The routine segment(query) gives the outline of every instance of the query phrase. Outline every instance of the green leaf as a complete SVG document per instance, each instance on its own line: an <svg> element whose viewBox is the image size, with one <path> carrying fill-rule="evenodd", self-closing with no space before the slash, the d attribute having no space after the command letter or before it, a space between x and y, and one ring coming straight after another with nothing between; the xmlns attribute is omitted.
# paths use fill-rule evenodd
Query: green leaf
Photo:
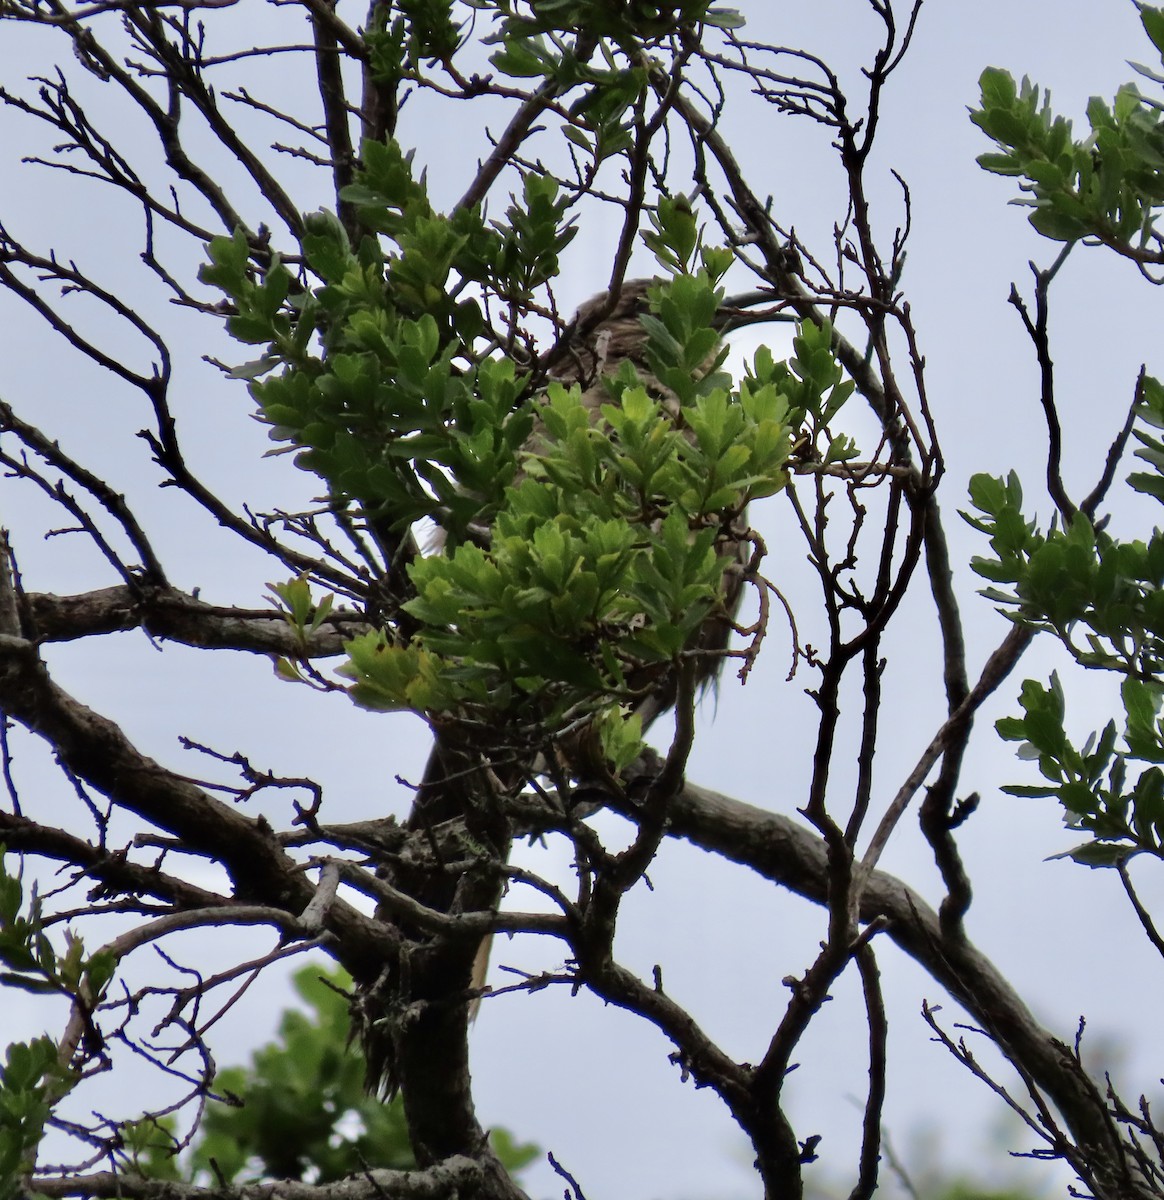
<svg viewBox="0 0 1164 1200"><path fill-rule="evenodd" d="M1017 88L1013 77L1006 71L996 68L987 68L980 74L979 82L983 109L1000 108L1006 109L1013 106L1017 98Z"/></svg>
<svg viewBox="0 0 1164 1200"><path fill-rule="evenodd" d="M1078 863L1095 869L1117 867L1124 863L1136 853L1135 849L1124 844L1094 841L1079 845L1070 850L1048 856L1047 861L1068 858Z"/></svg>
<svg viewBox="0 0 1164 1200"><path fill-rule="evenodd" d="M1154 731L1164 692L1160 684L1146 682L1129 676L1121 684L1121 693L1129 727L1150 733Z"/></svg>
<svg viewBox="0 0 1164 1200"><path fill-rule="evenodd" d="M724 29L736 29L743 28L746 24L745 18L738 10L718 7L709 7L702 17L704 24Z"/></svg>
<svg viewBox="0 0 1164 1200"><path fill-rule="evenodd" d="M1140 4L1140 17L1143 28L1164 61L1164 10L1151 7L1146 4Z"/></svg>

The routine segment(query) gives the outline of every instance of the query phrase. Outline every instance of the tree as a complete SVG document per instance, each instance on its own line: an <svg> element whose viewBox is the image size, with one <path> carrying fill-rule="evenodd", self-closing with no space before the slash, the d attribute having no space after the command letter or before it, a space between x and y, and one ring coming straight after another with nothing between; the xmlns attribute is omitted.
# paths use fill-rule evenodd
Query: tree
<svg viewBox="0 0 1164 1200"><path fill-rule="evenodd" d="M672 4L419 0L372 4L362 30L326 0L272 6L259 38L229 1L65 6L5 0L5 32L53 39L58 67L25 91L0 90L9 112L51 132L54 148L32 158L107 187L140 224L139 284L123 259L38 246L7 221L0 228L0 283L92 368L93 403L145 400L153 478L264 566L270 605L255 592L212 601L181 585L183 548L100 445L82 446L0 396L0 457L15 492L48 500L41 528L96 551L107 581L82 593L37 584L22 531L0 553L0 699L7 798L0 838L25 867L0 879L0 947L8 983L66 1000L58 1033L10 1047L0 1088L0 1177L5 1195L210 1195L135 1171L142 1130L181 1109L195 1122L215 1088L213 1029L235 986L295 953L318 948L351 973L353 1024L367 1046L389 1043L417 1169L369 1168L343 1182L281 1183L284 1196L522 1195L479 1122L468 1067L471 959L488 933L556 944L563 967L519 971L493 992L587 991L663 1033L682 1081L714 1092L749 1139L766 1196L800 1196L819 1138L793 1121L786 1086L804 1038L838 985L855 974L863 997L869 1072L852 1196L877 1188L888 1047L878 945L894 942L958 1003L1022 1082L1016 1092L926 1007L935 1038L1025 1115L1040 1156L1062 1159L1103 1200L1162 1192L1154 1120L1085 1070L1080 1047L1043 1027L964 927L973 892L957 839L979 803L959 785L977 714L1039 633L1059 638L1082 668L1120 673L1127 722L1078 747L1064 728L1065 691L1031 679L1001 733L1037 761L1045 782L1010 790L1057 797L1087 840L1074 857L1117 869L1149 938L1160 941L1133 884L1129 858L1160 853L1159 539L1117 541L1103 508L1133 432L1148 468L1131 485L1159 497L1164 391L1144 372L1094 486L1073 499L1062 470L1047 295L1070 250L1098 241L1148 274L1159 265L1159 108L1132 88L1088 110L1093 134L1079 141L1033 86L987 70L976 122L1000 147L982 165L1018 179L1037 231L1063 248L1017 307L1041 370L1051 525L1027 515L1018 478L973 480L970 520L991 542L975 564L1014 626L979 666L968 655L938 487L946 469L920 341L903 289L910 206L886 242L869 202L882 104L918 31L920 10L869 0L879 42L854 91L826 61L701 0ZM162 763L64 687L69 648L129 631L160 642L270 656L284 681L376 711L420 713L446 750L455 814L439 822L357 818L315 780L269 768L252 753L187 742L192 760ZM624 962L616 934L666 842L679 837L823 908L820 946L794 972L759 1057L741 1062L700 1025L662 975ZM701 674L717 653L744 679L783 644L819 716L794 816L753 807L688 781ZM739 109L752 124L809 121L835 149L847 207L830 246L804 244L729 131ZM190 347L222 371L214 393L249 405L302 474L208 478L184 432L208 405ZM892 630L917 621L923 597L940 644L930 660L904 662L904 687L929 670L945 704L912 767L888 786L878 771L894 729L885 698ZM620 366L597 424L583 401L577 349L614 310L626 279L652 274L643 363ZM183 1089L150 1111L96 1116L84 1096L130 1052ZM938 909L878 865L914 802L945 892ZM74 795L68 813L28 796L13 761L28 733L47 742ZM564 264L580 234L603 254L608 299L576 324ZM717 349L726 313L777 337L794 320L789 351L760 348L733 374ZM433 122L479 139L452 182L425 170ZM747 593L729 650L707 648L729 570ZM665 692L675 714L658 750L644 743L636 705ZM192 952L191 930L270 929L275 945L210 937ZM511 844L528 839L548 847L534 868L509 859ZM779 543L755 531L765 504L780 506ZM48 1131L73 1140L66 1167L45 1157ZM1145 32L1164 52L1164 14L1142 8ZM619 815L631 832L621 845L594 812ZM270 478L293 500L261 498ZM383 775L400 771L385 737ZM156 944L163 967L139 965Z"/></svg>

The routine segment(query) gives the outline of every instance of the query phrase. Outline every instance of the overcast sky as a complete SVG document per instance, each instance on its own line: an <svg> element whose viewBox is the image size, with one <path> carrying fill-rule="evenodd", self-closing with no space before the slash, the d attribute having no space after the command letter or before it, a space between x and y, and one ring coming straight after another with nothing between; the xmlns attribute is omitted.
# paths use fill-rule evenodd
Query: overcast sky
<svg viewBox="0 0 1164 1200"><path fill-rule="evenodd" d="M1033 356L1007 296L1012 280L1029 291L1028 258L1049 264L1054 250L1031 233L1006 181L983 173L973 161L988 145L966 117L983 66L1001 66L1050 88L1057 109L1079 119L1089 94L1108 96L1132 75L1126 59L1151 60L1132 5L1111 0L929 0L920 16L914 47L886 95L875 165L875 215L885 240L902 217L894 168L911 186L913 233L904 281L927 360L929 392L949 465L942 495L972 644L971 672L1005 632L964 564L983 542L956 519L970 473L1018 468L1037 497L1044 445ZM555 991L485 1003L472 1039L481 1116L555 1152L593 1200L759 1196L744 1144L716 1099L680 1082L664 1039L629 1016ZM960 789L984 797L961 842L977 891L968 932L1029 999L1041 1019L1068 1039L1084 1013L1094 1034L1121 1037L1136 1068L1125 1077L1132 1095L1155 1086L1163 1059L1155 996L1162 964L1141 946L1115 877L1045 858L1072 843L1051 803L1010 799L997 790L1024 772L989 730L995 717L1016 711L1017 677L984 711ZM180 757L178 734L327 784L336 822L406 810L407 794L393 777L418 778L426 751L420 722L358 713L341 698L276 684L264 661L150 646L138 634L49 652L58 679L87 703L120 721L148 754L196 774L206 768ZM734 1055L757 1058L784 1004L783 976L803 972L824 932L824 914L684 846L669 846L630 905L618 947L636 970L662 963L667 986ZM176 583L222 601L255 605L271 569L228 542L180 496L158 490L145 448L131 433L147 422L138 397L62 356L53 337L8 298L0 297L1 395L149 509ZM1127 265L1088 250L1072 257L1053 301L1053 347L1067 428L1066 476L1078 495L1095 482L1107 442L1121 423L1141 361L1160 374L1158 298ZM801 801L814 713L801 677L787 684L788 644L778 628L747 688L726 681L690 765L689 777L751 803L790 813ZM882 939L881 959L892 1026L887 1125L900 1149L920 1127L940 1129L950 1160L975 1163L999 1104L931 1043L918 1013L923 999L942 1002L941 991ZM33 126L0 113L0 219L29 242L61 245L91 268L121 279L136 251L135 228L121 228L92 187L17 161L46 140ZM179 388L181 429L197 467L231 499L292 505L311 491L285 458L261 461L264 433L248 419L246 395L197 361L206 351L230 358L230 345L184 346ZM825 1171L848 1169L865 1068L864 1027L848 986L812 1027L787 1094L799 1135L822 1132ZM840 181L819 128L738 121L729 105L726 133L785 223L827 257L830 228L844 211ZM927 660L937 641L921 595L916 616L891 636L887 739L876 796L884 803L936 729L939 699ZM863 0L741 1L753 38L813 49L847 78L856 94L875 28ZM12 529L29 589L74 591L115 582L78 538L36 539L56 519L30 490L3 483L0 520ZM223 1021L215 1046L220 1064L242 1061L287 996L274 976ZM480 146L447 122L417 141L437 195L459 196ZM16 91L26 73L49 70L55 41L6 23L0 41L0 83ZM602 229L575 243L566 259L564 299L578 301L603 285ZM930 857L911 824L882 861L933 901L941 899ZM68 800L43 750L22 743L19 776L39 806ZM788 555L790 576L804 566L777 501L757 516L775 560ZM1072 728L1099 726L1112 693L1090 682L1072 691ZM493 962L535 969L559 960L553 947L500 945ZM45 1020L18 995L4 997L4 1030L38 1032ZM1125 528L1142 532L1156 517L1150 505L1119 504ZM1023 672L1041 678L1060 662L1051 648L1035 647ZM304 210L326 202L322 180L301 172ZM535 1195L561 1193L547 1168L530 1175ZM246 0L232 21L264 20L268 7ZM81 84L96 103L106 94L84 75ZM1164 901L1164 891L1147 876L1146 895ZM1032 1187L1047 1169L1030 1165Z"/></svg>

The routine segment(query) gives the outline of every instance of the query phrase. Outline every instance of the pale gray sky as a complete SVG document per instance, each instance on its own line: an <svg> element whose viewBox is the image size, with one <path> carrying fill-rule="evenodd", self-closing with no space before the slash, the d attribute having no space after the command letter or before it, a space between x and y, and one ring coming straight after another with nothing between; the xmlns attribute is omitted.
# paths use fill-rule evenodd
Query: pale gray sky
<svg viewBox="0 0 1164 1200"><path fill-rule="evenodd" d="M983 543L956 519L970 473L1019 467L1032 497L1039 493L1043 447L1034 359L1007 295L1012 280L1028 290L1028 257L1046 265L1054 253L1007 203L1013 186L974 165L987 143L966 117L982 67L996 64L1051 88L1056 108L1079 119L1089 94L1109 96L1132 75L1126 59L1149 59L1132 4L1110 0L928 0L912 50L885 98L872 201L885 241L902 216L893 167L912 188L914 232L904 281L927 358L929 392L950 466L943 493L975 668L1004 632L964 563ZM743 1141L715 1098L680 1082L664 1040L626 1015L554 990L485 1003L474 1034L474 1072L483 1118L553 1150L593 1200L758 1196ZM978 889L968 931L1029 998L1039 1017L1069 1040L1082 1013L1092 1029L1127 1040L1132 1095L1155 1085L1164 1056L1154 996L1162 966L1138 939L1115 878L1045 857L1071 843L1051 802L1010 800L997 790L1024 772L989 730L993 719L1016 709L1017 677L982 714L961 791L981 790L983 805L961 842ZM403 811L408 799L392 777L418 777L426 751L420 722L356 712L342 700L275 683L264 661L150 646L137 634L56 648L47 656L65 687L121 722L147 753L197 774L177 750L179 734L327 784L336 821ZM619 941L628 964L646 972L659 961L670 990L737 1056L757 1058L784 1004L783 976L803 972L824 932L823 913L684 846L670 846L650 872L655 891L635 893ZM233 545L174 492L158 491L145 447L130 435L147 421L138 397L64 357L50 334L8 298L0 297L1 394L131 494L165 547L167 536L182 544L168 559L176 583L244 606L257 602L270 569ZM1054 331L1069 483L1086 489L1124 412L1141 360L1160 375L1157 298L1128 266L1088 250L1072 259L1054 296ZM790 812L800 803L813 716L803 677L786 684L787 642L779 627L747 688L726 681L691 763L689 777L754 804ZM982 1165L979 1139L999 1105L932 1043L918 1013L923 999L942 1002L941 990L885 943L881 955L892 1033L887 1125L900 1145L923 1123L940 1128L949 1160ZM44 136L0 113L0 214L18 236L62 249L115 280L136 269L137 228L85 183L17 163ZM178 412L192 461L226 495L262 508L310 495L309 483L282 459L258 460L266 444L241 387L223 382L199 355L238 356L223 338L216 346L184 345ZM865 1068L864 1025L851 988L841 988L806 1040L787 1094L799 1134L823 1133L822 1158L835 1175L849 1165ZM806 124L730 123L726 131L783 221L826 256L831 224L843 214L844 191L822 131ZM885 802L936 728L939 699L926 664L936 638L923 596L889 643L887 735L875 799ZM863 0L775 4L738 0L755 38L815 49L857 89L873 26ZM39 497L4 482L0 518L12 530L30 589L76 591L114 581L77 537L38 543L35 532L55 522ZM274 980L248 997L219 1028L215 1048L220 1063L239 1062L271 1029L286 994ZM475 155L474 131L444 124L417 138L437 194L459 195ZM16 91L24 74L50 68L42 35L6 23L0 49L0 80ZM882 862L934 900L940 897L929 853L909 821ZM777 501L758 517L773 556L807 600L803 554ZM601 287L605 248L601 227L566 256L572 301ZM44 753L22 743L17 770L38 805L66 796ZM1101 724L1110 695L1090 681L1071 692L1073 729ZM19 994L4 996L6 1031L38 1031L47 1017ZM556 949L500 944L494 964L553 965ZM1035 647L1024 672L1042 678L1059 661L1051 648ZM179 328L143 274L140 286L154 320ZM326 189L304 169L302 208L326 202ZM1120 507L1140 532L1157 516L1143 501ZM542 1167L532 1175L534 1195L560 1194L560 1184ZM267 20L270 9L248 0L229 19ZM81 76L95 106L109 94L97 80ZM1164 890L1146 877L1147 896L1164 901Z"/></svg>

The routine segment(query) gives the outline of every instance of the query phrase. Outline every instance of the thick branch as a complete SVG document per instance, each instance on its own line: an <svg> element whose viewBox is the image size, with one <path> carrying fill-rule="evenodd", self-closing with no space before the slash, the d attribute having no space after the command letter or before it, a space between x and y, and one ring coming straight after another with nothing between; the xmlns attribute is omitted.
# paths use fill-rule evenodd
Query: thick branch
<svg viewBox="0 0 1164 1200"><path fill-rule="evenodd" d="M210 1188L108 1172L62 1178L37 1178L33 1185L37 1195L48 1197L116 1197L128 1200L390 1200L442 1200L462 1195L485 1197L502 1194L488 1187L487 1173L478 1162L460 1156L423 1171L370 1170L349 1179L321 1186L289 1181Z"/></svg>
<svg viewBox="0 0 1164 1200"><path fill-rule="evenodd" d="M139 628L158 638L207 649L231 649L253 653L301 658L321 658L341 655L344 641L370 628L361 614L350 611L334 611L321 628L301 642L295 629L272 610L210 605L178 589L146 589L137 594L126 586L117 586L68 596L32 592L25 599L32 627L28 632L36 641L59 642Z"/></svg>
<svg viewBox="0 0 1164 1200"><path fill-rule="evenodd" d="M0 811L0 841L9 851L36 855L61 862L82 871L89 877L100 882L108 893L155 897L183 909L207 909L231 904L227 898L162 871L156 866L133 862L124 853L98 846L65 830L41 824L18 814Z"/></svg>
<svg viewBox="0 0 1164 1200"><path fill-rule="evenodd" d="M892 875L874 870L863 889L860 911L861 921L884 920L888 936L956 999L998 1044L1005 1055L1031 1077L1060 1112L1084 1154L1109 1180L1127 1170L1120 1149L1113 1139L1102 1093L1076 1062L1068 1046L1041 1026L995 965L967 939L944 935L937 914L917 893ZM671 833L740 864L817 903L827 904L828 865L825 846L817 836L787 816L763 810L689 784L673 801L669 813Z"/></svg>
<svg viewBox="0 0 1164 1200"><path fill-rule="evenodd" d="M78 702L54 683L30 642L8 637L0 641L0 711L50 742L62 766L120 806L179 838L185 850L220 862L232 878L237 897L298 914L312 901L315 888L298 863L289 856L265 820L248 818L187 779L168 770L138 751L116 724ZM377 978L385 959L395 951L395 938L391 933L341 900L329 908L327 927L336 939L329 951L358 979Z"/></svg>

